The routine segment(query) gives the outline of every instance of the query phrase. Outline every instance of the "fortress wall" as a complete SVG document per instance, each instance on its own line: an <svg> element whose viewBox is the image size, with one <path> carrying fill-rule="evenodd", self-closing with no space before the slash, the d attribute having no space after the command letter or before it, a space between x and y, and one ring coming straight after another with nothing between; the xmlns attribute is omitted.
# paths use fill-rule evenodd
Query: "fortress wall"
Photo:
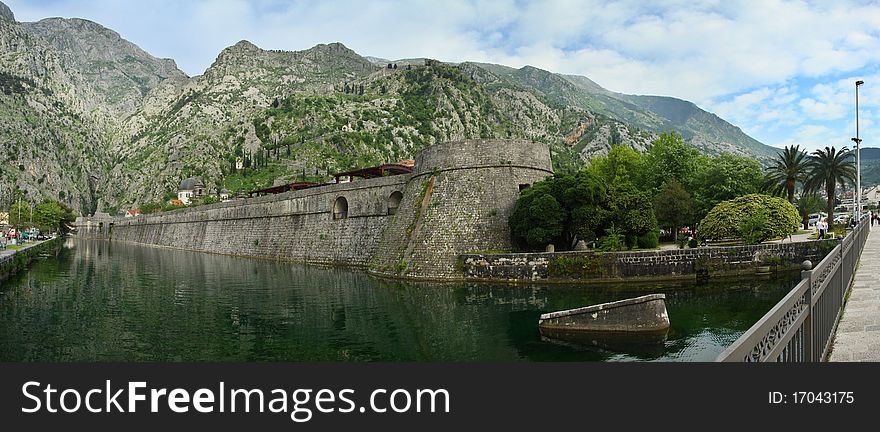
<svg viewBox="0 0 880 432"><path fill-rule="evenodd" d="M103 230L95 230L93 220L78 220L79 235L216 253L319 263L364 266L379 274L417 278L462 278L462 271L456 268L457 257L463 253L512 249L508 220L521 189L552 174L549 149L544 145L522 140L469 140L433 145L418 153L413 174L383 177L278 194L125 219L115 218L111 229L105 221ZM348 218L334 220L333 209L338 196L348 201ZM388 215L389 197L403 193L396 214Z"/></svg>
<svg viewBox="0 0 880 432"><path fill-rule="evenodd" d="M382 274L415 278L462 278L462 271L456 269L456 258L463 253L493 250L508 250L512 248L508 223L508 219L519 196L520 189L552 174L549 150L545 145L519 140L468 140L431 146L417 155L413 178L407 185L400 209L391 222L392 229L386 230L376 256L370 265L371 270Z"/></svg>
<svg viewBox="0 0 880 432"><path fill-rule="evenodd" d="M401 191L410 175L399 175L351 182L280 194L186 209L116 221L112 229L112 239L139 243L226 254L320 263L364 266L373 255L388 219L388 198L396 191ZM347 219L333 219L334 204L339 197L344 197L348 204Z"/></svg>

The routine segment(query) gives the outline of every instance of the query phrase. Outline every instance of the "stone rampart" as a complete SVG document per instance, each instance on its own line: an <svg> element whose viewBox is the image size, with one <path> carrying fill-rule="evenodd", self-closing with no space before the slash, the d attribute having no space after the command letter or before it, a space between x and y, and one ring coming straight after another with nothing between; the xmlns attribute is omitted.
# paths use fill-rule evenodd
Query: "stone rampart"
<svg viewBox="0 0 880 432"><path fill-rule="evenodd" d="M546 146L522 140L470 140L433 145L417 153L414 173L330 185L286 193L183 209L133 218L114 218L107 221L84 218L77 222L78 235L216 253L318 263L368 267L373 272L388 275L421 278L461 278L454 265L461 253L511 248L508 219L521 189L552 174L549 151Z"/></svg>

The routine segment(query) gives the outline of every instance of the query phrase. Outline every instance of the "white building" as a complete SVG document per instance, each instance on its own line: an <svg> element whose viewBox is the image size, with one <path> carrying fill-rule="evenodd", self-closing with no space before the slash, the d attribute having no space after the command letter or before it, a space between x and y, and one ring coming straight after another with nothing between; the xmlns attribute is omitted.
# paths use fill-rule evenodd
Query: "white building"
<svg viewBox="0 0 880 432"><path fill-rule="evenodd" d="M194 199L200 198L205 195L205 191L204 184L196 177L190 177L181 182L178 192L178 199L186 205L190 204L191 200Z"/></svg>

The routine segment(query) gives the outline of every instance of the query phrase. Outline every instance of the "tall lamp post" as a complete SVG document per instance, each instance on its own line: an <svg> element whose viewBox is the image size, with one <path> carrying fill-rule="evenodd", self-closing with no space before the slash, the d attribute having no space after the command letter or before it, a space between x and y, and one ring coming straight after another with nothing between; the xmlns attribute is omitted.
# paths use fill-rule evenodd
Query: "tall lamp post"
<svg viewBox="0 0 880 432"><path fill-rule="evenodd" d="M862 140L859 137L859 113L858 109L859 103L859 96L858 98L859 87L865 82L861 80L857 80L855 84L856 120L856 137L851 139L856 143L856 168L857 172L856 181L856 207L857 209L854 215L859 222L861 218L861 195L860 180L861 176L860 163L860 144Z"/></svg>

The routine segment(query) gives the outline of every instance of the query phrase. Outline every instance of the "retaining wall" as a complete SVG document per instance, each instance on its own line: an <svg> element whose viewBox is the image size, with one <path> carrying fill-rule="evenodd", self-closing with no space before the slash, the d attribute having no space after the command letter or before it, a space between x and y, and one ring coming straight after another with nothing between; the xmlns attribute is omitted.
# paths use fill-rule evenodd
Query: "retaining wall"
<svg viewBox="0 0 880 432"><path fill-rule="evenodd" d="M0 257L0 283L20 271L24 270L37 255L59 249L62 243L62 237L58 237L51 240L28 246L25 248L16 250L14 254L5 254Z"/></svg>
<svg viewBox="0 0 880 432"><path fill-rule="evenodd" d="M840 240L822 240L792 243L779 243L756 245L705 247L671 250L605 253L589 251L546 253L498 254L464 254L460 257L458 265L459 274L468 279L507 280L598 280L640 278L681 278L721 276L754 272L758 262L770 257L779 257L779 265L792 268L797 267L805 260L810 260L816 265Z"/></svg>

